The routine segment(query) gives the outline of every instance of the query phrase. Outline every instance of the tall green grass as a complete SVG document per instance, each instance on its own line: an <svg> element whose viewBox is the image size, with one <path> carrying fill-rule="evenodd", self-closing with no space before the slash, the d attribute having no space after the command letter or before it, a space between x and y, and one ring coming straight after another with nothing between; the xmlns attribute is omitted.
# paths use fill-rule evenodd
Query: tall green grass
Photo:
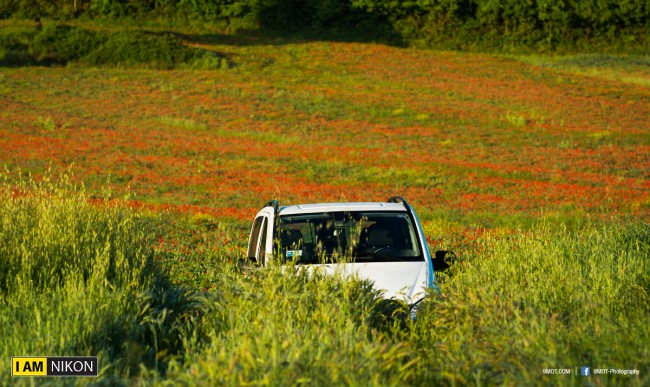
<svg viewBox="0 0 650 387"><path fill-rule="evenodd" d="M185 358L171 361L167 375L153 375L153 379L193 384L198 380L208 385L279 384L344 384L361 385L370 383L383 385L408 382L414 373L414 353L406 345L380 339L373 331L382 327L393 327L393 322L379 315L380 299L368 283L325 276L310 276L303 272L282 272L277 267L249 274L217 292L206 293L197 300L204 315L185 343Z"/></svg>
<svg viewBox="0 0 650 387"><path fill-rule="evenodd" d="M198 380L211 384L318 384L340 383L356 385L507 384L511 385L609 383L643 385L648 382L650 335L646 327L650 312L650 228L646 224L608 225L585 224L572 230L543 223L527 232L502 232L497 236L484 233L462 251L462 263L440 276L441 295L432 295L419 311L416 322L404 317L399 308L388 308L367 283L327 277L296 275L271 268L255 272L195 298L202 315L184 338L183 357L171 360L167 374L149 374L154 380L192 383ZM575 373L583 366L640 370L640 376L593 376L588 381ZM543 375L544 368L571 369L571 375Z"/></svg>
<svg viewBox="0 0 650 387"><path fill-rule="evenodd" d="M160 236L171 231L164 215L148 215L129 209L123 201L96 201L64 176L39 182L5 178L0 191L0 369L9 370L10 356L99 356L101 372L97 379L49 379L13 378L7 373L0 374L0 383L56 383L256 385L316 384L385 385L478 384L534 385L539 384L649 384L650 370L650 227L646 224L582 224L571 229L546 223L524 231L508 230L473 234L469 245L457 246L461 262L437 278L443 294L432 294L418 311L417 320L410 320L398 304L384 301L368 282L275 268L237 270L232 250L228 246L203 248L208 241L194 238L204 262L184 244L177 250L172 242L160 244ZM574 373L581 367L639 369L640 376L591 376L589 380ZM544 368L571 368L572 375L543 375ZM213 229L220 225L201 221L188 231L195 235L203 223ZM178 236L189 223L178 222L171 233ZM194 278L182 272L200 266ZM192 257L191 266L184 266L187 257Z"/></svg>
<svg viewBox="0 0 650 387"><path fill-rule="evenodd" d="M561 226L544 224L526 233L517 233L497 239L485 235L463 262L464 267L442 285L444 297L426 304L408 339L416 346L426 374L437 380L451 383L526 384L581 384L589 380L555 375L543 375L543 368L570 368L573 375L578 367L636 369L641 371L639 378L607 375L592 378L596 384L622 383L645 386L650 380L650 330L646 327L650 317L650 227L646 224L616 225L586 225L570 231Z"/></svg>
<svg viewBox="0 0 650 387"><path fill-rule="evenodd" d="M3 174L0 189L0 306L0 368L8 371L11 356L99 356L103 375L127 375L138 370L140 364L147 361L149 356L146 341L147 330L141 314L148 301L140 294L151 287L150 265L152 258L150 220L120 204L110 205L94 204L81 187L75 187L66 174L55 178L46 177L39 182L28 179L11 180ZM1 372L0 385L15 382L7 372ZM142 352L132 351L132 346L143 347Z"/></svg>

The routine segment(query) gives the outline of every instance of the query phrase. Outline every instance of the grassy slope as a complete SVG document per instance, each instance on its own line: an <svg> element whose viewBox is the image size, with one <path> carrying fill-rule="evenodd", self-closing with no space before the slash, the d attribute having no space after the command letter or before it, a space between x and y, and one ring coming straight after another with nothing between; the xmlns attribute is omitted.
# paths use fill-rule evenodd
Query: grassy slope
<svg viewBox="0 0 650 387"><path fill-rule="evenodd" d="M379 200L396 193L409 198L428 219L436 217L489 226L530 221L542 216L569 220L573 217L647 217L650 211L647 160L650 155L648 125L650 89L642 84L573 73L572 68L540 66L488 55L399 49L380 45L313 42L289 43L251 39L239 41L222 35L206 33L187 37L230 58L236 67L222 71L165 71L74 68L4 69L0 75L2 137L0 161L10 166L22 165L31 171L42 171L50 163L67 167L73 162L78 175L90 186L104 184L109 175L117 190L129 183L141 201L151 204L182 206L247 220L264 199L275 197L285 202L332 200ZM630 78L648 79L643 66L623 67Z"/></svg>
<svg viewBox="0 0 650 387"><path fill-rule="evenodd" d="M22 201L12 191L2 190L2 272L17 272L21 282L2 293L2 369L13 354L100 355L106 381L204 381L209 384L328 382L394 384L468 383L557 384L558 376L542 376L542 368L608 367L641 369L641 378L598 377L594 383L648 383L650 337L645 325L650 315L649 238L647 224L624 222L625 218L649 219L648 126L650 91L641 81L632 84L618 77L585 75L585 63L555 66L484 55L397 49L376 45L313 42L289 43L194 35L201 45L229 56L237 66L225 71L167 71L75 68L0 69L0 162L39 175L49 166L72 166L77 180L85 181L89 193L70 197L71 186L60 187L59 194L33 186L27 190L44 193ZM398 192L416 204L434 248L455 248L464 260L453 275L441 278L444 297L425 305L417 324L395 325L380 318L375 295L361 284L281 276L273 270L243 277L234 271L233 260L242 254L247 222L263 200L276 196L285 201L340 200L381 200ZM111 196L121 196L128 185L137 195L134 201L158 209L173 206L194 217L139 216L120 206L112 209L85 205L90 195L98 196L110 175ZM111 255L101 255L107 245L114 256L133 256L133 277L116 280L108 274ZM43 250L41 270L65 273L55 285L18 268ZM91 281L62 269L71 257L90 261ZM648 79L643 65L624 69L633 79ZM137 265L154 257L157 275ZM561 378L561 383L583 383L574 376ZM148 236L159 236L150 255ZM109 239L89 238L89 229ZM603 225L592 224L588 219L609 220ZM558 226L559 221L570 222L570 230ZM86 253L70 253L69 244ZM610 63L607 72L622 72Z"/></svg>

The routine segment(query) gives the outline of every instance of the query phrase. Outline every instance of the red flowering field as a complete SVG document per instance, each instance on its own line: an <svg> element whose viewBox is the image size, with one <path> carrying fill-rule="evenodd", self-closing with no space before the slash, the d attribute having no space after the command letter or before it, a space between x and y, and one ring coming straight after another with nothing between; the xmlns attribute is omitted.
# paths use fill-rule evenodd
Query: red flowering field
<svg viewBox="0 0 650 387"><path fill-rule="evenodd" d="M398 48L375 44L196 38L196 42L227 58L228 68L208 70L66 67L0 67L0 164L7 170L0 173L0 304L0 369L8 369L12 355L98 356L102 365L98 383L120 384L255 385L502 385L612 384L649 385L650 254L650 66L607 56L556 58L516 57ZM415 321L382 309L380 297L361 282L275 270L240 270L250 220L265 202L379 201L394 195L406 197L420 215L432 249L454 249L459 262L436 276L441 292L426 298ZM579 380L580 367L627 372ZM0 385L18 381L4 372ZM115 205L95 205L113 197ZM26 383L53 382L25 378Z"/></svg>
<svg viewBox="0 0 650 387"><path fill-rule="evenodd" d="M230 69L209 71L166 71L96 68L0 68L0 162L10 170L39 175L48 168L71 168L77 178L95 191L108 185L117 193L129 188L136 196L133 204L215 215L219 218L250 219L263 202L276 197L283 203L349 200L382 200L397 193L411 201L425 219L439 217L488 226L543 217L649 218L650 207L650 74L642 68L623 69L628 78L605 76L488 55L403 49L371 44L312 42L288 44L271 44L253 41L248 44L203 45L227 56L233 63Z"/></svg>

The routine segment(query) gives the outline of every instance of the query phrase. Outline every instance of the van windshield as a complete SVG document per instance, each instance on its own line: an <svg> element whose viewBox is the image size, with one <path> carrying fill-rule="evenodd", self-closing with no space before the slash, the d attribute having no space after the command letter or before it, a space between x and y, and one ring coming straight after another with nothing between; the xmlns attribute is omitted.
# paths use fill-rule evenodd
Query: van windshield
<svg viewBox="0 0 650 387"><path fill-rule="evenodd" d="M281 216L279 223L279 250L284 262L291 261L300 264L306 264L340 262L380 262L403 261L423 261L424 257L419 246L413 222L407 212L385 212L352 211L348 212L332 212Z"/></svg>

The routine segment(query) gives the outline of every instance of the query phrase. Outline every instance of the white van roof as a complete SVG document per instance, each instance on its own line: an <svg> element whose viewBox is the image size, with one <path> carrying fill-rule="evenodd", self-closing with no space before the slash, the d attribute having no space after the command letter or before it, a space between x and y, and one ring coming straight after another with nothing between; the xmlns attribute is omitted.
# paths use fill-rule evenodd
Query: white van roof
<svg viewBox="0 0 650 387"><path fill-rule="evenodd" d="M303 204L281 207L279 211L279 215L290 215L314 213L350 211L406 211L405 206L401 203L373 202L341 202L339 203L323 203Z"/></svg>

